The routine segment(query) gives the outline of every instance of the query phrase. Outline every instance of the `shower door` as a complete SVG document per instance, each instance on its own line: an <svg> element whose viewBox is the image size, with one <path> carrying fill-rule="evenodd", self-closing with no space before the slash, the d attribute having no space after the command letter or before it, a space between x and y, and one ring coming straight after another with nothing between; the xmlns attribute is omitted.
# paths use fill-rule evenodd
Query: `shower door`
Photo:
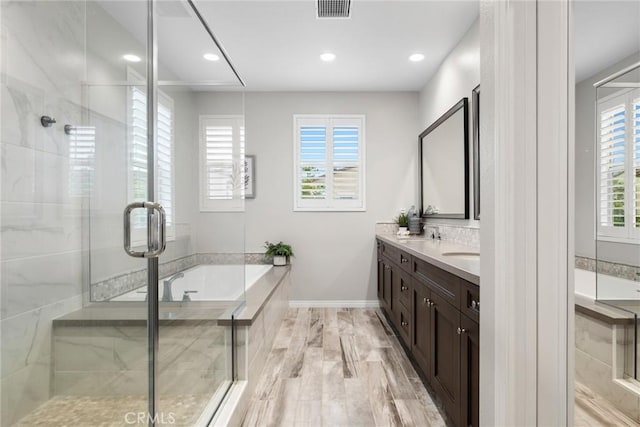
<svg viewBox="0 0 640 427"><path fill-rule="evenodd" d="M110 201L91 208L91 301L109 307L116 306L126 314L146 321L146 331L132 330L137 336L130 340L140 358L136 365L124 367L137 393L145 392L149 407L143 415L149 424L200 425L211 419L234 379L234 338L232 320L234 311L244 299L244 227L242 198L234 197L236 209L231 212L201 212L198 192L200 179L200 117L211 112L204 106L218 99L218 89L239 86L238 79L211 31L193 3L183 0L121 2L123 1L95 1L96 17L87 12L87 51L100 53L94 62L87 60L87 102L90 122L115 121L119 134L102 133L111 149L99 158L104 176L96 180ZM232 259L236 268L225 284L216 283L215 274L208 271L209 265ZM231 170L244 154L240 147L240 125L232 129ZM233 300L220 301L208 292L219 285L236 290ZM244 112L241 92L225 97L239 99L236 110L224 110L224 114L242 118ZM112 78L105 81L104 57L117 59ZM107 18L114 22L114 27L106 26Z"/></svg>

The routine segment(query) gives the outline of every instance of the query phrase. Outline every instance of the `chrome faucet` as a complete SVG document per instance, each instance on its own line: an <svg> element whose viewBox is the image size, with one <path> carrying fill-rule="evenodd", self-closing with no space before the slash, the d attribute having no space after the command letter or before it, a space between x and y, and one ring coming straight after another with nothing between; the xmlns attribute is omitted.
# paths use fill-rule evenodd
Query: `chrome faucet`
<svg viewBox="0 0 640 427"><path fill-rule="evenodd" d="M174 281L180 278L184 278L184 273L180 272L175 274L168 279L163 282L164 285L163 290L162 301L165 302L170 302L174 301L173 299L171 286Z"/></svg>
<svg viewBox="0 0 640 427"><path fill-rule="evenodd" d="M432 239L436 239L441 240L441 236L439 227L435 226L437 227L432 227L432 231L431 236Z"/></svg>

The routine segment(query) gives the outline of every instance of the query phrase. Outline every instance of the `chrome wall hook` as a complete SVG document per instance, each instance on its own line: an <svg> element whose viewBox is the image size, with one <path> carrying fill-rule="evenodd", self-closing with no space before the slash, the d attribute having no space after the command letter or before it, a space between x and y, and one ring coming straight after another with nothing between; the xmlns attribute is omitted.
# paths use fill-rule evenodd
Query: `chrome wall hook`
<svg viewBox="0 0 640 427"><path fill-rule="evenodd" d="M50 116L43 115L45 116L41 116L40 120L43 127L51 127L54 123L55 125L56 121L53 117L52 119Z"/></svg>

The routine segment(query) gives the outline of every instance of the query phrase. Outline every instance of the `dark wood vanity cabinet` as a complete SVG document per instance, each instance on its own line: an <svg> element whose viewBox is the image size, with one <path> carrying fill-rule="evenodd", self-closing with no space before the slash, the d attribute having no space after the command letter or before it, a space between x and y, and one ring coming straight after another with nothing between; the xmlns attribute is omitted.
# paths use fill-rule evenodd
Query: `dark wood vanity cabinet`
<svg viewBox="0 0 640 427"><path fill-rule="evenodd" d="M441 402L453 424L457 426L478 426L479 392L479 287L384 242L379 241L378 292L380 303L411 357Z"/></svg>
<svg viewBox="0 0 640 427"><path fill-rule="evenodd" d="M460 327L460 312L453 306L449 304L438 293L433 292L431 297L433 302L431 309L431 320L430 337L431 353L430 370L428 375L431 385L443 404L446 411L455 425L459 425L460 389L460 355L461 341L458 331Z"/></svg>
<svg viewBox="0 0 640 427"><path fill-rule="evenodd" d="M459 425L466 426L479 426L479 325L476 321L472 320L463 314L461 316L462 334L461 349L460 353L461 357L461 383L460 397L461 401L460 408L460 421Z"/></svg>

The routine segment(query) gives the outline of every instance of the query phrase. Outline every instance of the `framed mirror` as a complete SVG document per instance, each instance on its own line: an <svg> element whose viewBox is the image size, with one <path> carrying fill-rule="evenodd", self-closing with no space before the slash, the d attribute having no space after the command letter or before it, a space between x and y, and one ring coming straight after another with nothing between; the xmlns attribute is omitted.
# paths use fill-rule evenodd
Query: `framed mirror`
<svg viewBox="0 0 640 427"><path fill-rule="evenodd" d="M479 125L480 117L480 84L472 90L472 102L473 152L473 161L474 205L474 219L479 221L480 217L480 129Z"/></svg>
<svg viewBox="0 0 640 427"><path fill-rule="evenodd" d="M426 218L438 218L469 219L469 144L468 129L469 125L468 98L464 97L419 135L419 198L420 213Z"/></svg>

